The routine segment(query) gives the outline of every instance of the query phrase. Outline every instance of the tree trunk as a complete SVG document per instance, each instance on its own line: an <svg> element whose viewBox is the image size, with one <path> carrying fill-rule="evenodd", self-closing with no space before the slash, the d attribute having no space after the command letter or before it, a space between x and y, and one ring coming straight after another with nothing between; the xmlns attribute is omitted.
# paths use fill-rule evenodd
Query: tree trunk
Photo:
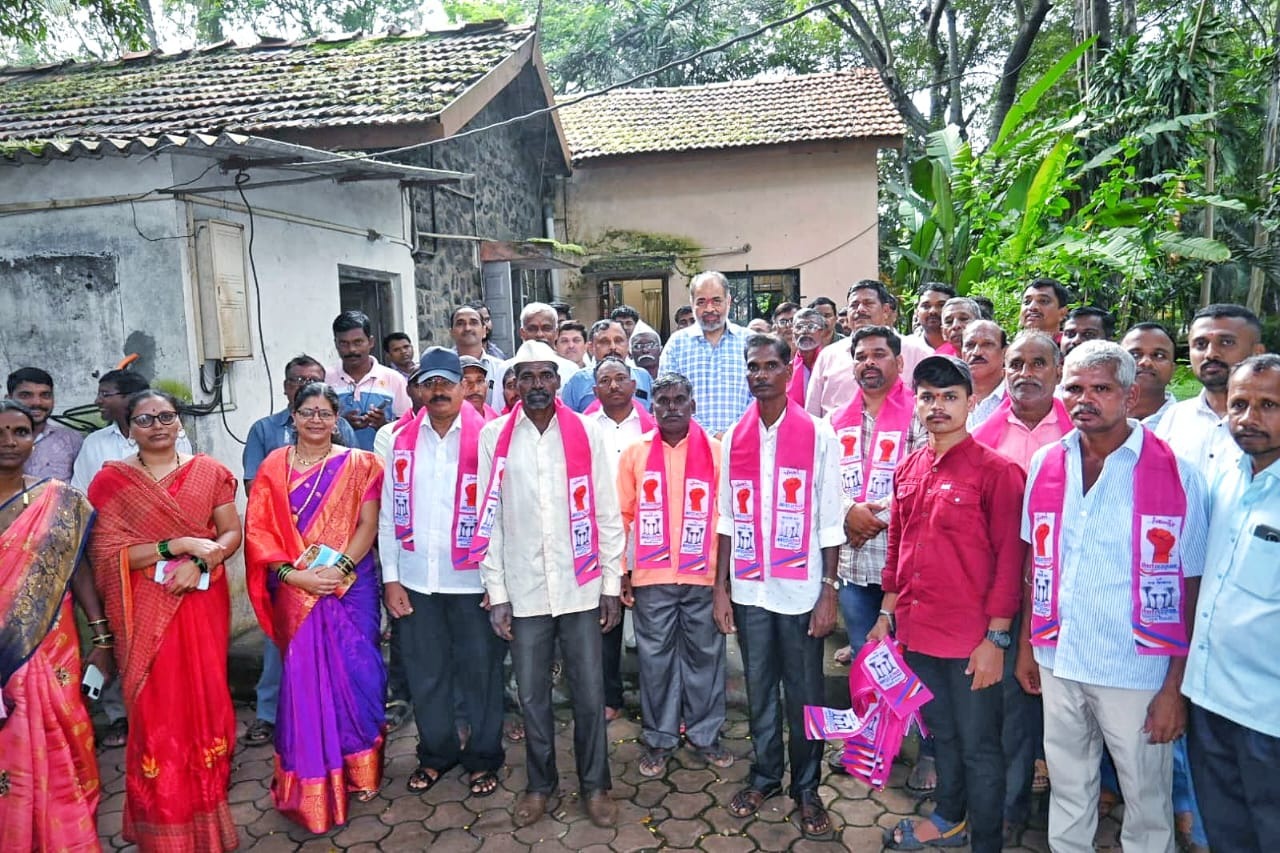
<svg viewBox="0 0 1280 853"><path fill-rule="evenodd" d="M993 139L999 131L1004 119L1017 97L1020 72L1027 59L1051 6L1049 0L1035 0L1017 33L1005 62L992 113L991 132Z"/></svg>
<svg viewBox="0 0 1280 853"><path fill-rule="evenodd" d="M153 11L151 5L150 0L139 0L138 5L144 20L145 29L149 48L153 51L159 50L159 43L155 26Z"/></svg>
<svg viewBox="0 0 1280 853"><path fill-rule="evenodd" d="M1259 188L1262 194L1269 190L1264 179L1275 171L1280 153L1280 63L1273 62L1272 66L1264 128L1262 136L1263 158L1260 175L1265 177ZM1265 266L1257 262L1251 269L1250 284L1245 305L1256 314L1260 314L1266 274ZM1273 55L1280 55L1280 0L1276 0L1271 42ZM1271 235L1260 220L1254 223L1254 248L1265 249L1271 241Z"/></svg>

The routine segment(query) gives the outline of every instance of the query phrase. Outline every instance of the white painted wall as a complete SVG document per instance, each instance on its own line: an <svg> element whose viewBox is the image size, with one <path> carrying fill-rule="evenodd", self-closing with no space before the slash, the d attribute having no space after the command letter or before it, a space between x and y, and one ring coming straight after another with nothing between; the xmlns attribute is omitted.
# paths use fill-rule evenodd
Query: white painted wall
<svg viewBox="0 0 1280 853"><path fill-rule="evenodd" d="M24 363L44 367L54 375L59 409L91 402L97 385L95 375L111 368L125 354L130 335L150 335L156 344L144 368L152 378L177 379L191 388L198 403L208 399L200 390L194 281L193 221L209 218L238 222L249 228L248 214L218 206L220 200L240 207L239 194L201 192L196 200L167 200L14 212L12 206L37 203L47 208L85 198L142 193L196 179L193 188L232 181L215 167L199 178L211 160L163 153L155 158L84 160L0 169L0 256L0 290L6 289L4 260L39 255L105 254L115 257L118 291L104 302L117 307L114 315L88 329L75 349L50 344L67 338L64 317L52 306L28 321L30 332L19 339L0 333L5 372ZM329 365L337 360L329 326L339 310L338 268L341 264L393 275L397 317L403 328L417 329L410 248L385 239L368 240L368 228L403 241L406 229L405 209L395 180L341 185L328 181L246 191L254 216L253 257L257 272L266 351L258 337L258 313L250 283L250 318L254 342L254 359L232 363L226 384L234 409L226 413L226 428L218 415L187 419L186 427L198 451L210 454L240 476L242 447L231 434L243 439L254 421L284 406L283 365L303 351ZM237 557L233 574L234 631L254 623L243 590L243 567ZM290 178L297 175L255 169L254 181ZM303 217L321 222L288 221L288 217Z"/></svg>

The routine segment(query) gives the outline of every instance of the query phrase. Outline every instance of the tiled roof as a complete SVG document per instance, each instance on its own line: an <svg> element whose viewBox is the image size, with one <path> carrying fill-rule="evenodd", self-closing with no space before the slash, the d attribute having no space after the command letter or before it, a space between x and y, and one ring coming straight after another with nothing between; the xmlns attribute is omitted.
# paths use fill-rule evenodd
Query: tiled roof
<svg viewBox="0 0 1280 853"><path fill-rule="evenodd" d="M561 108L559 112L574 162L609 156L875 137L901 137L906 129L874 69L867 69L674 88L620 89Z"/></svg>
<svg viewBox="0 0 1280 853"><path fill-rule="evenodd" d="M360 38L356 33L291 43L266 41L243 49L229 42L179 54L133 54L114 61L0 70L0 140L47 139L57 137L154 136L166 133L217 133L223 131L267 135L280 130L415 123L430 120L533 36L533 29L494 22L448 31Z"/></svg>

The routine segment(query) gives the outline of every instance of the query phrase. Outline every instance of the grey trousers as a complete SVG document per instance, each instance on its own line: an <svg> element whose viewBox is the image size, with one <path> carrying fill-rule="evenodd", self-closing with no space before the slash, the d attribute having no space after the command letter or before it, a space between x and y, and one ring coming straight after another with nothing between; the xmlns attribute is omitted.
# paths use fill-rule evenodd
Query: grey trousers
<svg viewBox="0 0 1280 853"><path fill-rule="evenodd" d="M599 609L594 608L581 612L551 616L514 617L512 621L511 653L526 732L527 792L552 795L560 784L555 757L555 723L552 704L552 668L557 640L564 664L564 672L571 689L574 725L574 753L579 780L579 790L584 795L611 788L604 711L600 618Z"/></svg>
<svg viewBox="0 0 1280 853"><path fill-rule="evenodd" d="M683 719L689 741L694 747L715 747L725 718L725 639L716 626L713 617L713 592L710 586L676 584L633 586L635 601L633 612L638 658L644 744L654 750L671 751L680 743L679 725Z"/></svg>

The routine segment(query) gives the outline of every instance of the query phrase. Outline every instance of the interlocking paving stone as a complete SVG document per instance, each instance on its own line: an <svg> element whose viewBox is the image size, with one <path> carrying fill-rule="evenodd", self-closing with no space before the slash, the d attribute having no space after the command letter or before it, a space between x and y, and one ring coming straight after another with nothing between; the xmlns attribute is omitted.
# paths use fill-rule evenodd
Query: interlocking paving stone
<svg viewBox="0 0 1280 853"><path fill-rule="evenodd" d="M901 788L909 769L895 767L889 789L877 793L853 778L824 771L819 793L828 808L836 835L832 843L803 840L791 800L785 793L766 800L757 816L739 819L725 809L749 772L751 744L744 734L723 741L740 759L731 769L710 768L685 749L675 751L664 776L648 780L637 775L634 761L620 761L617 754L638 754L639 726L629 717L610 726L612 795L620 809L615 828L599 828L590 823L579 800L572 756L572 725L556 726L561 780L558 796L551 797L549 814L533 826L514 829L510 813L526 782L524 744L508 744L508 763L500 789L488 798L472 798L456 769L424 796L407 791L404 780L416 765L414 728L411 721L388 741L398 756L390 760L381 794L368 804L351 801L348 825L318 838L277 813L268 792L273 764L269 749L238 747L233 775L232 812L240 831L241 851L341 850L394 853L420 850L495 853L574 850L583 853L694 849L710 853L735 853L758 850L797 853L822 849L880 853L882 832L904 818L926 815L934 808L930 800L919 801ZM105 850L135 849L119 836L124 799L121 749L99 753L104 792L99 817ZM1100 822L1097 838L1100 851L1118 852L1119 808L1114 815ZM1047 853L1042 816L1024 835L1017 853ZM253 719L251 709L238 708L242 726ZM742 714L731 708L730 719L742 724ZM617 732L633 731L631 739L619 741ZM110 782L119 792L105 791Z"/></svg>

